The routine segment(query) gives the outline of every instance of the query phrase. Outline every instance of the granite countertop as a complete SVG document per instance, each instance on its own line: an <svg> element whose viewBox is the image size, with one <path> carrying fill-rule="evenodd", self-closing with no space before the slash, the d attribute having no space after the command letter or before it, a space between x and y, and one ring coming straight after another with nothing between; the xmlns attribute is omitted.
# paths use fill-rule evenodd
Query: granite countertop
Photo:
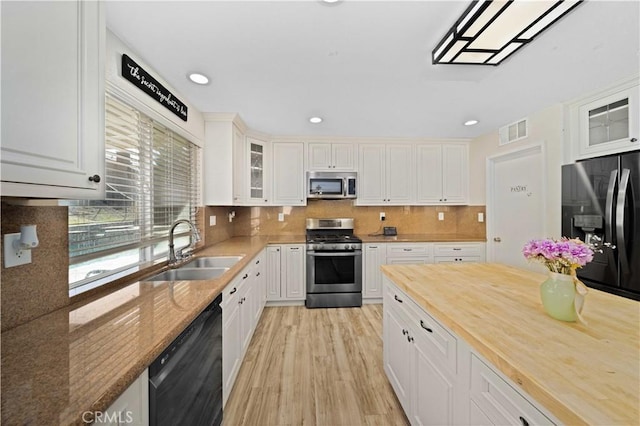
<svg viewBox="0 0 640 426"><path fill-rule="evenodd" d="M391 242L486 242L486 238L482 238L455 234L402 234L395 236L369 235L360 235L359 233L358 237L361 238L364 243Z"/></svg>
<svg viewBox="0 0 640 426"><path fill-rule="evenodd" d="M140 280L124 286L97 299L93 298L58 310L2 333L1 375L2 385L2 424L82 424L82 413L106 410L204 308L214 300L237 274L268 244L292 244L305 242L305 235L297 234L263 237L236 237L200 250L196 256L243 255L242 259L219 278L203 281L147 282ZM419 236L405 240L402 235L394 241L436 241ZM449 235L437 241L457 241ZM462 237L459 241L475 241Z"/></svg>
<svg viewBox="0 0 640 426"><path fill-rule="evenodd" d="M2 383L2 424L82 424L82 413L88 411L92 412L105 410L153 361L184 329L199 313L219 295L227 284L271 241L278 243L293 242L291 238L237 237L198 251L198 256L239 255L244 257L220 278L204 281L146 282L141 279L93 301L64 308L2 333L1 375Z"/></svg>
<svg viewBox="0 0 640 426"><path fill-rule="evenodd" d="M499 264L473 264L391 265L381 266L383 273L433 316L465 340L468 344L565 424L621 425L640 424L640 303L590 288L583 313L588 324L561 322L544 314L539 294L539 286L547 276Z"/></svg>

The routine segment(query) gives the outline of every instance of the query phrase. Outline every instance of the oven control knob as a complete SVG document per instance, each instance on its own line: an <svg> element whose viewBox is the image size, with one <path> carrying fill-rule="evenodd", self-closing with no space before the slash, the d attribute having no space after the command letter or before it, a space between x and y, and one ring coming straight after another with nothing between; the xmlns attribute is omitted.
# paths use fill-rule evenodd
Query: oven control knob
<svg viewBox="0 0 640 426"><path fill-rule="evenodd" d="M314 250L318 250L322 247L319 245L315 245L313 246Z"/></svg>
<svg viewBox="0 0 640 426"><path fill-rule="evenodd" d="M337 250L337 244L336 246L335 244L330 247L335 250L336 248Z"/></svg>
<svg viewBox="0 0 640 426"><path fill-rule="evenodd" d="M344 248L346 249L344 250L349 250L353 247L350 246L352 245L346 244Z"/></svg>

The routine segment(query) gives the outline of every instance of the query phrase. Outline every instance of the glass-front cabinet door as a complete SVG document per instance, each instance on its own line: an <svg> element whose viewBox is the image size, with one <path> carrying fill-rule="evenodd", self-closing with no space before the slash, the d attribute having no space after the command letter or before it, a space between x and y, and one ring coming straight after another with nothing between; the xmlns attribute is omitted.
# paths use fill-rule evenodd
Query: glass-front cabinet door
<svg viewBox="0 0 640 426"><path fill-rule="evenodd" d="M580 106L579 110L580 130L580 157L587 157L622 152L640 148L638 125L639 114L638 103L638 85L631 88Z"/></svg>
<svg viewBox="0 0 640 426"><path fill-rule="evenodd" d="M265 142L249 137L247 139L249 169L249 198L250 204L257 205L265 205L269 202L267 192L268 194L267 185L268 180L267 173L267 153L268 148Z"/></svg>

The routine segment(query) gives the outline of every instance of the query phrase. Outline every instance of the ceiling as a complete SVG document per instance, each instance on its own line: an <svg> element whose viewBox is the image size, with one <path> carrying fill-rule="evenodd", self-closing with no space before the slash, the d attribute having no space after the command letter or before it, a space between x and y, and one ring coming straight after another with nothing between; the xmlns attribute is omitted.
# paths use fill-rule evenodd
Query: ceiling
<svg viewBox="0 0 640 426"><path fill-rule="evenodd" d="M586 1L497 67L465 65L431 65L431 51L468 5L470 1L368 1L346 0L330 6L317 0L301 1L160 1L107 1L107 26L186 99L202 112L238 112L250 128L274 135L309 135L375 137L477 137L551 105L581 96L639 72L640 54L640 1ZM211 77L208 86L198 86L187 80L186 74L197 70ZM324 122L316 126L307 121L313 115L323 116ZM480 121L476 126L466 127L461 124L472 117Z"/></svg>

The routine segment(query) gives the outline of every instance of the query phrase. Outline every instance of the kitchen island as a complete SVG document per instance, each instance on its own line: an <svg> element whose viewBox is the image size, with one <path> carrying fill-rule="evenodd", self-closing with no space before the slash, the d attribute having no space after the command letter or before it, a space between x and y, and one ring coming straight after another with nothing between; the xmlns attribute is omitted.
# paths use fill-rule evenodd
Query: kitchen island
<svg viewBox="0 0 640 426"><path fill-rule="evenodd" d="M640 393L640 306L638 302L590 289L583 314L588 324L562 322L545 315L540 301L539 285L547 276L503 265L489 264L392 265L382 266L387 288L407 296L457 338L459 348L465 346L488 362L494 370L511 381L511 386L529 401L549 413L550 420L566 424L623 425L640 424ZM463 391L455 396L469 395L470 381L467 360L458 358L457 366Z"/></svg>

